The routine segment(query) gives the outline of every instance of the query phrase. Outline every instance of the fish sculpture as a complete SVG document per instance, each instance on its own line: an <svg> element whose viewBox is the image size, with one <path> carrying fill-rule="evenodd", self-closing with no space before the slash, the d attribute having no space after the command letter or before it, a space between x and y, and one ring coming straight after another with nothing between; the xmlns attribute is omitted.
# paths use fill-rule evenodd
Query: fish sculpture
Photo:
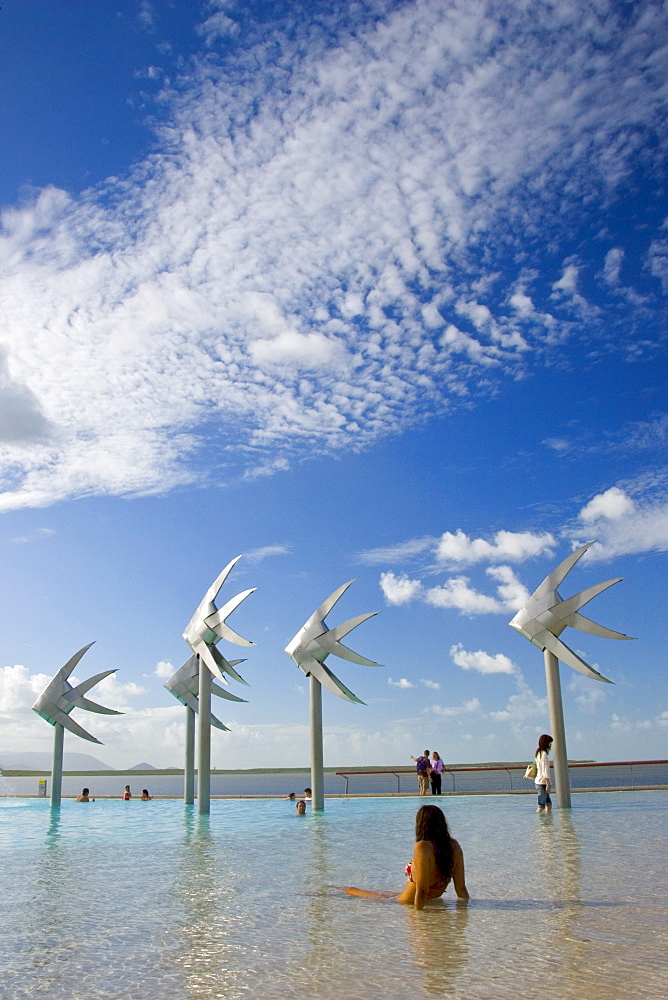
<svg viewBox="0 0 668 1000"><path fill-rule="evenodd" d="M69 716L73 709L78 708L99 714L118 715L123 713L103 706L85 697L89 690L106 677L117 671L113 669L101 672L73 687L68 680L72 672L83 656L94 643L90 643L81 649L60 669L44 690L32 707L34 711L52 725L59 724L75 735L92 742L102 743Z"/></svg>
<svg viewBox="0 0 668 1000"><path fill-rule="evenodd" d="M192 651L209 670L216 677L225 684L229 684L226 674L244 684L248 683L236 672L234 664L242 661L228 661L215 646L222 638L241 646L252 646L256 644L238 635L225 621L232 613L256 588L246 590L232 598L220 609L215 605L215 600L229 574L242 556L238 556L225 567L208 590L184 631L183 636Z"/></svg>
<svg viewBox="0 0 668 1000"><path fill-rule="evenodd" d="M376 612L356 616L331 629L326 627L324 619L354 580L350 580L334 591L311 616L284 650L307 677L311 675L338 697L357 704L365 704L323 663L327 656L331 654L355 663L368 666L382 666L358 654L341 643L341 639L363 622L374 616Z"/></svg>
<svg viewBox="0 0 668 1000"><path fill-rule="evenodd" d="M614 683L588 664L559 638L566 627L570 626L597 637L628 640L634 637L613 630L592 621L579 613L580 609L600 593L624 579L616 578L592 586L563 601L557 589L568 573L594 542L588 542L572 553L549 574L514 617L509 624L542 651L549 650L560 660L575 670L592 679L607 683Z"/></svg>

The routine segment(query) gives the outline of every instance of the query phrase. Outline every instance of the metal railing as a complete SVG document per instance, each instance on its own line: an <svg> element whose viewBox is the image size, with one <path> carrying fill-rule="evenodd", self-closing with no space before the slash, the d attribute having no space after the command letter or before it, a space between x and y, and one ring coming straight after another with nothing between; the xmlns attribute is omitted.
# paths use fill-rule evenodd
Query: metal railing
<svg viewBox="0 0 668 1000"><path fill-rule="evenodd" d="M568 763L572 790L594 790L604 788L621 788L626 789L656 787L668 787L668 760L648 760L644 761L598 762L578 762ZM446 767L442 773L444 794L474 794L478 792L502 792L533 791L533 783L524 778L525 764L512 765L469 767ZM404 794L417 793L415 768L389 770L337 771L336 775L343 778L345 782L344 794ZM350 792L350 783L356 779L363 779L364 787L355 792Z"/></svg>

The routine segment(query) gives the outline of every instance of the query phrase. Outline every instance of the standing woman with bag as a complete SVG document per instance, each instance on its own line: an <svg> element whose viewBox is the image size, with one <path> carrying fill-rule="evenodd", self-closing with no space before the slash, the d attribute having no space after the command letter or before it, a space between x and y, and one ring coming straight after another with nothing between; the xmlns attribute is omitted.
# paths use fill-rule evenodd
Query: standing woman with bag
<svg viewBox="0 0 668 1000"><path fill-rule="evenodd" d="M549 734L542 734L539 739L535 756L536 770L535 784L538 794L538 805L536 812L540 813L544 811L551 812L552 806L550 795L551 787L549 753L554 739Z"/></svg>

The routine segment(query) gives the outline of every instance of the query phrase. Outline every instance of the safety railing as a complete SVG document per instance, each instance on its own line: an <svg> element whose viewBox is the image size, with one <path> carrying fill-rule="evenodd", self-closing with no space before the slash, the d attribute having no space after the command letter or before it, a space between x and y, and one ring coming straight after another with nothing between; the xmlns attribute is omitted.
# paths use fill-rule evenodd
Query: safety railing
<svg viewBox="0 0 668 1000"><path fill-rule="evenodd" d="M596 762L569 762L570 781L573 790L592 790L604 788L626 788L668 787L668 760L646 760L640 761ZM524 778L525 764L496 766L446 767L442 774L442 790L444 794L461 794L481 792L511 792L532 790L532 783ZM406 769L337 771L335 775L344 779L345 787L343 794L405 794L417 792L415 768ZM358 787L351 792L352 781Z"/></svg>

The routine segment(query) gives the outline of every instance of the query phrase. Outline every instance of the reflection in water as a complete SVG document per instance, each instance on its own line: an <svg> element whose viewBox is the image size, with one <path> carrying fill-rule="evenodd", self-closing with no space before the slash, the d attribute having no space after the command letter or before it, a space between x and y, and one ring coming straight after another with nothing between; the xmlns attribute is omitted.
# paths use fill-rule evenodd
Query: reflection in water
<svg viewBox="0 0 668 1000"><path fill-rule="evenodd" d="M580 840L568 810L560 810L555 814L542 814L536 830L537 858L545 884L546 895L563 903L555 912L554 931L551 947L559 958L560 972L576 993L582 981L581 974L586 957L583 953L585 946L577 937L576 927L582 911L581 884Z"/></svg>
<svg viewBox="0 0 668 1000"><path fill-rule="evenodd" d="M187 806L184 811L183 852L181 862L176 868L174 884L174 896L182 905L187 916L178 931L181 946L177 961L181 969L187 989L198 994L200 986L211 982L215 975L217 964L217 958L212 939L212 931L215 926L217 917L216 887L214 876L216 860L212 848L209 814L195 814L193 806Z"/></svg>
<svg viewBox="0 0 668 1000"><path fill-rule="evenodd" d="M326 814L313 812L311 816L311 833L308 856L304 860L304 885L310 888L304 914L304 938L307 945L304 957L304 968L300 979L305 991L305 996L317 996L330 984L340 980L340 970L345 946L337 946L336 923L332 916L333 899L321 890L331 881L328 859L329 852L328 833L329 823Z"/></svg>
<svg viewBox="0 0 668 1000"><path fill-rule="evenodd" d="M431 904L423 911L419 912L410 907L406 907L408 940L415 957L415 967L423 971L423 988L427 994L440 997L456 988L458 978L468 963L469 947L466 931L469 918L468 905L460 903Z"/></svg>
<svg viewBox="0 0 668 1000"><path fill-rule="evenodd" d="M239 903L236 895L239 889L238 878L222 856L220 844L216 845L212 836L210 814L195 814L193 807L187 807L184 813L183 852L175 871L174 896L184 909L174 933L180 939L175 962L180 967L187 992L194 997L221 996L234 987L244 988L245 966L239 939L243 932L243 921L239 918Z"/></svg>
<svg viewBox="0 0 668 1000"><path fill-rule="evenodd" d="M59 808L51 808L50 811L49 823L47 829L45 839L45 845L48 850L57 847L60 839L60 832L61 816Z"/></svg>
<svg viewBox="0 0 668 1000"><path fill-rule="evenodd" d="M39 974L40 980L45 986L57 980L63 963L70 962L77 946L77 926L81 919L78 885L81 878L81 865L77 861L75 853L62 842L60 809L50 809L48 823L44 833L44 852L34 873L33 884L25 887L29 895L29 905L24 908L23 918L25 922L22 944L26 963Z"/></svg>

